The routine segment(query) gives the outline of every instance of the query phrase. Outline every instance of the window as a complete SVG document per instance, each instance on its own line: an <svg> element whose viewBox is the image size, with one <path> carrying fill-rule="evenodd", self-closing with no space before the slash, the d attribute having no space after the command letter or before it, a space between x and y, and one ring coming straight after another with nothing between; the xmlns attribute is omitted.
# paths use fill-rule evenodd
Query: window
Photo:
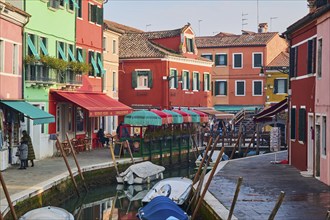
<svg viewBox="0 0 330 220"><path fill-rule="evenodd" d="M84 130L84 113L82 108L80 107L76 107L76 122L75 120L76 124L75 122L76 126L76 132L83 132Z"/></svg>
<svg viewBox="0 0 330 220"><path fill-rule="evenodd" d="M183 71L182 76L182 84L183 82L182 87L183 90L188 90L190 89L190 85L189 72L187 71Z"/></svg>
<svg viewBox="0 0 330 220"><path fill-rule="evenodd" d="M85 60L83 56L83 50L80 48L76 48L76 56L79 62L83 63L84 61L85 63Z"/></svg>
<svg viewBox="0 0 330 220"><path fill-rule="evenodd" d="M227 96L227 81L215 81L215 96L219 95L223 96Z"/></svg>
<svg viewBox="0 0 330 220"><path fill-rule="evenodd" d="M200 90L200 87L199 74L198 72L194 72L193 75L193 90L198 91Z"/></svg>
<svg viewBox="0 0 330 220"><path fill-rule="evenodd" d="M28 47L28 51L27 52L28 56L37 56L35 55L39 53L37 51L36 49L36 45L35 38L36 38L34 34L27 34Z"/></svg>
<svg viewBox="0 0 330 220"><path fill-rule="evenodd" d="M63 7L64 7L64 0L59 0L59 5Z"/></svg>
<svg viewBox="0 0 330 220"><path fill-rule="evenodd" d="M68 44L68 56L69 54L68 58L69 62L76 61L76 59L73 53L74 49L73 45L72 44Z"/></svg>
<svg viewBox="0 0 330 220"><path fill-rule="evenodd" d="M169 82L170 84L170 89L178 88L178 74L176 69L171 69L170 72L170 77L171 77Z"/></svg>
<svg viewBox="0 0 330 220"><path fill-rule="evenodd" d="M152 88L152 72L149 70L137 70L132 72L132 88L137 89L148 89Z"/></svg>
<svg viewBox="0 0 330 220"><path fill-rule="evenodd" d="M113 40L112 43L112 53L114 54L118 53L116 52L117 50L117 44L116 40Z"/></svg>
<svg viewBox="0 0 330 220"><path fill-rule="evenodd" d="M63 42L58 41L57 44L57 57L60 59L67 61L65 43Z"/></svg>
<svg viewBox="0 0 330 220"><path fill-rule="evenodd" d="M262 64L262 53L253 53L253 68L261 68Z"/></svg>
<svg viewBox="0 0 330 220"><path fill-rule="evenodd" d="M297 75L297 68L298 52L298 47L293 47L295 48L290 48L290 65L289 63L290 67L290 77L296 77Z"/></svg>
<svg viewBox="0 0 330 220"><path fill-rule="evenodd" d="M306 133L306 109L304 108L300 108L299 111L299 125L298 129L299 137L299 141L305 142L303 141L307 140L305 139Z"/></svg>
<svg viewBox="0 0 330 220"><path fill-rule="evenodd" d="M213 61L213 55L211 54L202 54L201 57L208 59L212 61Z"/></svg>
<svg viewBox="0 0 330 220"><path fill-rule="evenodd" d="M287 92L287 79L275 79L274 82L274 94L286 94Z"/></svg>
<svg viewBox="0 0 330 220"><path fill-rule="evenodd" d="M74 1L76 0L68 0L69 2L69 10L73 11L74 9Z"/></svg>
<svg viewBox="0 0 330 220"><path fill-rule="evenodd" d="M2 40L0 40L0 72L3 72L4 70L4 57L5 59L4 52L4 41Z"/></svg>
<svg viewBox="0 0 330 220"><path fill-rule="evenodd" d="M18 49L18 45L17 44L13 44L13 64L12 62L13 66L12 68L13 70L13 74L18 74L18 51L19 53Z"/></svg>
<svg viewBox="0 0 330 220"><path fill-rule="evenodd" d="M291 131L290 130L291 135L291 139L294 140L295 140L296 136L296 128L295 130L296 124L296 108L291 108Z"/></svg>
<svg viewBox="0 0 330 220"><path fill-rule="evenodd" d="M82 18L82 0L78 0L78 6L77 17Z"/></svg>
<svg viewBox="0 0 330 220"><path fill-rule="evenodd" d="M235 93L236 91L235 95L238 96L245 96L245 81L236 81L236 88Z"/></svg>
<svg viewBox="0 0 330 220"><path fill-rule="evenodd" d="M227 54L216 54L215 57L215 66L227 66Z"/></svg>
<svg viewBox="0 0 330 220"><path fill-rule="evenodd" d="M101 53L96 53L96 62L99 64L97 65L98 71L97 76L99 76L100 78L102 71L103 73L103 69L102 58Z"/></svg>
<svg viewBox="0 0 330 220"><path fill-rule="evenodd" d="M209 91L210 89L210 74L208 73L204 73L204 91Z"/></svg>
<svg viewBox="0 0 330 220"><path fill-rule="evenodd" d="M318 47L317 54L318 58L317 69L317 75L320 79L322 76L322 39L319 39L318 42Z"/></svg>
<svg viewBox="0 0 330 220"><path fill-rule="evenodd" d="M186 38L186 42L187 52L193 53L194 51L194 43L192 38Z"/></svg>
<svg viewBox="0 0 330 220"><path fill-rule="evenodd" d="M103 8L96 7L98 6L96 5L89 4L88 13L89 13L88 16L88 20L93 23L95 23L101 25L103 24Z"/></svg>
<svg viewBox="0 0 330 220"><path fill-rule="evenodd" d="M98 25L102 25L103 23L103 8L101 8L97 7L96 10L96 22Z"/></svg>
<svg viewBox="0 0 330 220"><path fill-rule="evenodd" d="M314 39L308 40L308 51L307 68L307 74L310 74L315 72L316 58L316 38L312 38Z"/></svg>
<svg viewBox="0 0 330 220"><path fill-rule="evenodd" d="M53 9L58 9L60 5L60 0L49 0L48 3L48 7L55 8Z"/></svg>
<svg viewBox="0 0 330 220"><path fill-rule="evenodd" d="M95 62L94 56L94 52L92 51L88 51L88 57L89 63L92 67L89 73L90 76L94 76L94 75L96 71L96 69L98 69Z"/></svg>
<svg viewBox="0 0 330 220"><path fill-rule="evenodd" d="M112 77L113 75L112 79L113 77L112 82L112 91L115 92L116 90L116 81L117 77L116 76L116 72L113 72Z"/></svg>
<svg viewBox="0 0 330 220"><path fill-rule="evenodd" d="M103 40L102 43L103 47L103 51L106 51L107 47L107 37L103 36Z"/></svg>
<svg viewBox="0 0 330 220"><path fill-rule="evenodd" d="M241 54L233 54L233 68L241 68L243 67L242 60L243 54L239 53Z"/></svg>
<svg viewBox="0 0 330 220"><path fill-rule="evenodd" d="M322 151L321 149L322 155L325 155L326 157L326 139L327 141L326 136L327 131L326 120L326 116L322 116L322 136L321 143Z"/></svg>
<svg viewBox="0 0 330 220"><path fill-rule="evenodd" d="M253 96L262 96L262 87L263 89L262 85L262 81L253 81Z"/></svg>

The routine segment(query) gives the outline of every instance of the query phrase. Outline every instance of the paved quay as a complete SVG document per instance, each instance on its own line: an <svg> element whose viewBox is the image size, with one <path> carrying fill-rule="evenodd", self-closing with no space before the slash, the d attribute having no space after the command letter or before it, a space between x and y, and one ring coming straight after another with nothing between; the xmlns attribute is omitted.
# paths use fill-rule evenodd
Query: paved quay
<svg viewBox="0 0 330 220"><path fill-rule="evenodd" d="M52 157L37 161L35 161L35 167L29 167L25 170L19 170L19 165L14 165L2 172L3 178L5 182L12 201L14 205L18 202L35 195L50 188L65 179L69 178L69 173L62 157ZM98 149L91 151L83 152L76 154L78 162L83 172L102 168L113 167L113 162L111 158L109 149L105 148L106 149ZM1 212L3 215L9 211L8 204L2 188L1 186L0 198ZM78 173L73 157L69 155L68 159L70 166L74 175L78 175ZM116 159L116 162L121 163L131 163L130 157L121 159ZM135 157L135 161L142 160Z"/></svg>
<svg viewBox="0 0 330 220"><path fill-rule="evenodd" d="M243 176L243 181L235 208L234 212L234 216L239 219L246 219L250 220L255 219L267 219L272 211L279 196L281 191L286 192L284 200L275 218L280 220L284 219L286 220L301 219L312 220L325 219L327 211L330 210L330 187L312 177L303 177L297 169L289 165L271 163L275 158L274 153L227 161L226 163L220 162L221 168L217 169L217 173L213 178L209 188L209 193L224 206L225 210L223 217L227 219L228 210L230 209L234 195L238 178ZM287 159L287 151L277 153L277 161ZM211 205L216 210L217 206Z"/></svg>

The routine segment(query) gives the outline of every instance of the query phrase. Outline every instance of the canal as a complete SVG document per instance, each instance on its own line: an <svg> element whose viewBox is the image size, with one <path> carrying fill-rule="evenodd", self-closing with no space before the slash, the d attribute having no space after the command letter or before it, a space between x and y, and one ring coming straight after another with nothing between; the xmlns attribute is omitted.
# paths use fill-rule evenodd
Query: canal
<svg viewBox="0 0 330 220"><path fill-rule="evenodd" d="M92 220L113 219L124 220L137 219L136 215L137 211L142 205L141 200L148 191L157 182L153 182L148 185L126 185L116 184L96 186L90 188L88 192L78 197L71 198L59 206L73 214L76 220ZM173 177L187 177L192 179L196 171L194 164L183 163L179 165L167 167L164 173L164 178Z"/></svg>

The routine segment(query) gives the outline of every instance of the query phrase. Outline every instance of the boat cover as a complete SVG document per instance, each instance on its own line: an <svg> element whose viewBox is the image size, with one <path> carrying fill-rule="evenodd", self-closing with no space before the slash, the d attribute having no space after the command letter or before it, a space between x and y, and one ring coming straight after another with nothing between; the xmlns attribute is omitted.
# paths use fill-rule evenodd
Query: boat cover
<svg viewBox="0 0 330 220"><path fill-rule="evenodd" d="M119 174L121 175L119 176L125 176L130 172L131 172L137 176L141 177L143 179L147 178L147 177L161 173L165 170L165 167L157 165L154 164L149 161L144 161L146 162L143 162L132 165L123 172Z"/></svg>
<svg viewBox="0 0 330 220"><path fill-rule="evenodd" d="M187 220L189 219L187 214L176 204L170 199L168 197L162 196L158 196L153 199L145 206L139 209L138 214L139 219L142 220L156 220L154 219L161 220L174 219Z"/></svg>
<svg viewBox="0 0 330 220"><path fill-rule="evenodd" d="M20 218L19 220L37 220L35 219L42 220L47 220L51 219L62 220L74 220L74 219L73 215L64 209L57 207L51 206L47 206L49 207L45 207L34 209L28 212L21 217Z"/></svg>

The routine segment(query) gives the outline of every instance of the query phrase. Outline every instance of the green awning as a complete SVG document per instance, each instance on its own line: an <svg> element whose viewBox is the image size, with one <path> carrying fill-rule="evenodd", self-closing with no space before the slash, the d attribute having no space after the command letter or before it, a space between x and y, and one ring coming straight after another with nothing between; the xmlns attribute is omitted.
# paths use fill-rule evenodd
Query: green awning
<svg viewBox="0 0 330 220"><path fill-rule="evenodd" d="M131 113L126 115L124 118L124 124L134 125L139 126L149 126L147 125L161 126L162 124L162 120L160 116L153 112L145 110L141 110L139 111L135 111Z"/></svg>
<svg viewBox="0 0 330 220"><path fill-rule="evenodd" d="M173 118L172 123L175 124L179 124L183 123L183 119L182 115L176 112L175 112L168 110L162 110L163 112L168 113L172 115L172 120Z"/></svg>
<svg viewBox="0 0 330 220"><path fill-rule="evenodd" d="M238 112L243 109L249 111L253 111L257 108L262 108L262 106L257 105L253 106L249 105L216 105L215 104L214 109L218 111L229 112L234 112L234 113Z"/></svg>
<svg viewBox="0 0 330 220"><path fill-rule="evenodd" d="M190 114L191 118L192 118L192 122L195 123L200 123L200 115L194 112L187 109L182 109L181 107L181 111L183 111L189 114Z"/></svg>
<svg viewBox="0 0 330 220"><path fill-rule="evenodd" d="M30 104L24 101L0 101L0 103L4 104L9 107L23 114L27 117L33 120L33 124L35 125L42 124L51 123L55 122L55 120L54 116Z"/></svg>

